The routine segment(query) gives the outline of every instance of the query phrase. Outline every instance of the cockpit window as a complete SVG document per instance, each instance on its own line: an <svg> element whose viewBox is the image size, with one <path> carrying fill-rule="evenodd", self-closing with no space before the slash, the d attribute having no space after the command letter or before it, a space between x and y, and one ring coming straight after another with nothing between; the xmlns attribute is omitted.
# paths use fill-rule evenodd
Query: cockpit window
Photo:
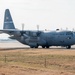
<svg viewBox="0 0 75 75"><path fill-rule="evenodd" d="M73 35L73 33L71 32L66 32L66 35Z"/></svg>

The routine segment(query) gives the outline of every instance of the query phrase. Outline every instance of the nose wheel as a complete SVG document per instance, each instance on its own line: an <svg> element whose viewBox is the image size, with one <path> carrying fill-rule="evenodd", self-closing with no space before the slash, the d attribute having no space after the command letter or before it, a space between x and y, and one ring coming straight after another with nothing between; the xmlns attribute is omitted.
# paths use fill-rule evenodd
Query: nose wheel
<svg viewBox="0 0 75 75"><path fill-rule="evenodd" d="M46 48L49 48L49 46L46 46Z"/></svg>

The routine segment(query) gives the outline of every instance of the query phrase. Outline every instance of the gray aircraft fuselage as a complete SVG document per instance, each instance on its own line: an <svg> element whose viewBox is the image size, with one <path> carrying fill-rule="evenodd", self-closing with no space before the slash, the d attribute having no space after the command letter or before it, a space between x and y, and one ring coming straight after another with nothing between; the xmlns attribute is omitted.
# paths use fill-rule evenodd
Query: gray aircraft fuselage
<svg viewBox="0 0 75 75"><path fill-rule="evenodd" d="M0 30L1 33L5 33L9 34L11 39L15 39L24 44L28 45L32 48L38 48L38 46L42 46L42 48L46 48L44 47L49 48L51 46L62 46L68 48L66 49L70 49L72 44L73 46L75 43L75 32L66 30L65 32L64 30L62 31L59 30L47 32L39 31L30 31L24 30L26 31L22 30L17 30L14 25L14 23L11 16L9 9L6 9L5 12L4 21L3 30Z"/></svg>
<svg viewBox="0 0 75 75"><path fill-rule="evenodd" d="M70 48L72 47L70 46L75 44L75 33L71 31L55 31L47 32L43 32L41 31L38 36L37 32L33 31L26 31L25 33L28 37L27 38L23 37L17 38L19 37L15 38L22 43L28 45L32 48L35 48L33 47L37 48L38 46L42 46L44 49L45 47L48 48L51 46L61 46L69 48ZM39 32L39 31L38 30L38 32ZM26 32L27 32L27 33L26 34Z"/></svg>

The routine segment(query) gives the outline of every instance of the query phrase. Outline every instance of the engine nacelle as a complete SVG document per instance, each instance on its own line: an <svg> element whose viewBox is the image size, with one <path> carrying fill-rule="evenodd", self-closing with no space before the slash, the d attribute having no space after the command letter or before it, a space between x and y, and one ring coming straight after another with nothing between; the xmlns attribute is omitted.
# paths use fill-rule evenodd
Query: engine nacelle
<svg viewBox="0 0 75 75"><path fill-rule="evenodd" d="M30 32L30 35L34 37L36 37L40 35L42 33L38 31L39 32Z"/></svg>
<svg viewBox="0 0 75 75"><path fill-rule="evenodd" d="M15 36L20 36L22 34L18 31L17 31L15 32L14 33Z"/></svg>
<svg viewBox="0 0 75 75"><path fill-rule="evenodd" d="M37 33L35 32L30 32L30 36L35 37L37 37Z"/></svg>
<svg viewBox="0 0 75 75"><path fill-rule="evenodd" d="M21 39L21 42L24 43L28 44L29 42L29 36L25 34L23 34L20 39Z"/></svg>
<svg viewBox="0 0 75 75"><path fill-rule="evenodd" d="M36 37L37 35L37 33L33 32L33 36Z"/></svg>
<svg viewBox="0 0 75 75"><path fill-rule="evenodd" d="M25 39L28 38L29 38L29 36L25 34L23 34L23 35Z"/></svg>

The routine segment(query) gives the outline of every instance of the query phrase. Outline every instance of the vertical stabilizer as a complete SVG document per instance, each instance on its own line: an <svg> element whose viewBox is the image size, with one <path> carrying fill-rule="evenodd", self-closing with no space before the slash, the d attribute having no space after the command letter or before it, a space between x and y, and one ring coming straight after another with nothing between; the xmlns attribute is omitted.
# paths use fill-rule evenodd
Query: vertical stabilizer
<svg viewBox="0 0 75 75"><path fill-rule="evenodd" d="M6 9L5 12L4 20L4 24L3 29L15 29L15 27L10 13L9 9Z"/></svg>

